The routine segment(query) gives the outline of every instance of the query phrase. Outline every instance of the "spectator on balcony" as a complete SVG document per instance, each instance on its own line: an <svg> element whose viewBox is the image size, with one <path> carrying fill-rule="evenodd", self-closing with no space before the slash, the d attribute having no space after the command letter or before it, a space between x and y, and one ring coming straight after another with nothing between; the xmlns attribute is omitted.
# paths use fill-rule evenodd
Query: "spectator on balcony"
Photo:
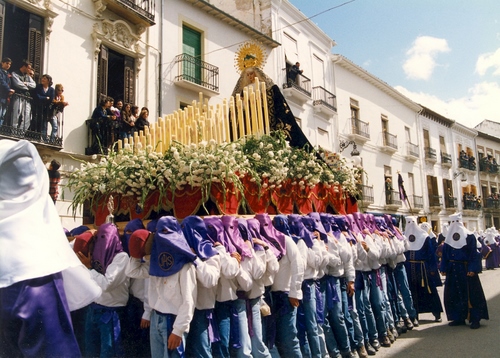
<svg viewBox="0 0 500 358"><path fill-rule="evenodd" d="M36 85L35 91L34 102L35 106L34 121L32 129L38 132L46 134L47 130L47 122L52 122L52 103L55 96L55 92L52 86L53 83L51 75L45 74L40 78L40 83Z"/></svg>
<svg viewBox="0 0 500 358"><path fill-rule="evenodd" d="M135 128L135 117L132 113L131 106L129 103L125 104L121 113L121 120L120 139L130 138L133 136L133 132ZM138 109L138 108L134 106L134 107Z"/></svg>
<svg viewBox="0 0 500 358"><path fill-rule="evenodd" d="M50 122L51 126L51 130L50 141L52 143L56 137L59 127L59 114L63 112L64 108L69 104L65 100L63 95L64 89L62 84L55 84L55 94L54 99L51 106L52 110ZM43 133L47 136L48 134L48 126L45 124Z"/></svg>
<svg viewBox="0 0 500 358"><path fill-rule="evenodd" d="M303 70L300 69L300 63L296 61L295 65L291 66L288 73L289 85L290 85L293 83L297 83L297 77L298 75L303 73Z"/></svg>
<svg viewBox="0 0 500 358"><path fill-rule="evenodd" d="M18 71L13 71L11 80L12 87L15 91L12 101L11 121L8 125L16 127L25 131L28 130L31 123L31 103L32 99L30 91L36 88L36 84L32 77L29 74L31 68L31 64L28 60L23 60Z"/></svg>
<svg viewBox="0 0 500 358"><path fill-rule="evenodd" d="M386 200L386 204L392 204L392 195L393 189L392 184L392 180L390 177L386 177L385 182L385 188Z"/></svg>
<svg viewBox="0 0 500 358"><path fill-rule="evenodd" d="M11 95L15 92L11 87L11 74L7 71L10 69L12 61L9 57L4 57L1 63L0 76L0 126L4 125L3 124L4 120Z"/></svg>
<svg viewBox="0 0 500 358"><path fill-rule="evenodd" d="M111 105L111 101L108 96L100 101L99 105L95 108L92 114L90 125L90 127L93 133L93 141L92 145L94 153L101 153L103 148L107 147L108 143L107 138L106 126L108 120L112 120L112 115L107 114L107 110Z"/></svg>
<svg viewBox="0 0 500 358"><path fill-rule="evenodd" d="M468 156L468 169L471 170L476 170L476 166L475 157L473 156Z"/></svg>
<svg viewBox="0 0 500 358"><path fill-rule="evenodd" d="M144 107L141 110L140 114L139 116L135 122L135 127L137 131L145 131L145 127L149 127L151 125L150 124L148 120L149 112L148 108Z"/></svg>
<svg viewBox="0 0 500 358"><path fill-rule="evenodd" d="M121 118L121 112L123 108L123 101L121 100L117 100L115 104L114 100L109 110L110 113L115 116L115 119L109 122L110 132L109 130L111 137L111 143L115 143L115 139L118 139L122 123Z"/></svg>

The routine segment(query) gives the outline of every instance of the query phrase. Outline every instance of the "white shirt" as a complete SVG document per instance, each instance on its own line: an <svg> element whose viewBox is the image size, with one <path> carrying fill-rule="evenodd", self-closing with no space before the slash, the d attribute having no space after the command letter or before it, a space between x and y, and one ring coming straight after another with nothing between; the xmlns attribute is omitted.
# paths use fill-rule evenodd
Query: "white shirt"
<svg viewBox="0 0 500 358"><path fill-rule="evenodd" d="M198 257L196 260L196 272L198 291L197 289L196 309L200 310L209 309L213 309L215 304L217 285L220 278L221 267L220 262L220 255L215 255L202 262Z"/></svg>
<svg viewBox="0 0 500 358"><path fill-rule="evenodd" d="M191 263L185 264L180 271L170 276L165 277L149 276L149 267L150 263L149 259L142 263L140 259L130 258L126 271L127 275L134 278L150 278L148 293L148 297L150 306L157 311L164 314L171 314L176 315L172 333L180 337L185 333L189 331L189 326L193 316L197 294L196 273L196 267Z"/></svg>
<svg viewBox="0 0 500 358"><path fill-rule="evenodd" d="M124 306L128 303L130 280L125 271L129 260L128 254L125 252L121 252L116 255L108 266L104 275L93 269L90 272L92 278L102 290L102 295L93 302L108 307L119 307Z"/></svg>
<svg viewBox="0 0 500 358"><path fill-rule="evenodd" d="M236 280L237 276L242 274L242 271L238 262L235 258L231 257L230 255L222 245L220 245L215 247L219 253L221 265L221 273L217 287L216 294L216 301L221 302L236 300L237 298L236 292L237 288L237 282Z"/></svg>
<svg viewBox="0 0 500 358"><path fill-rule="evenodd" d="M262 296L264 293L266 286L271 286L274 281L274 275L278 272L279 268L279 264L277 259L273 252L269 249L267 250L263 250L255 251L255 256L265 264L265 271L260 279L254 279L251 289L248 293L248 298L253 299Z"/></svg>
<svg viewBox="0 0 500 358"><path fill-rule="evenodd" d="M302 293L301 289L304 273L304 264L296 244L290 237L285 235L286 256L285 254L279 262L279 269L275 276L274 282L271 289L274 292L278 291L289 292L289 297L298 299L302 299Z"/></svg>

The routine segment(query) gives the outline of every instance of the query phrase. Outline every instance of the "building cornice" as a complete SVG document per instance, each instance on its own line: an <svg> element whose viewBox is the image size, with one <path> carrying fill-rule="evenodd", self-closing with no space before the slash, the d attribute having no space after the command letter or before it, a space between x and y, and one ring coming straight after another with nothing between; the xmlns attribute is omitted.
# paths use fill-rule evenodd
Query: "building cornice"
<svg viewBox="0 0 500 358"><path fill-rule="evenodd" d="M422 106L422 111L420 114L425 117L437 123L446 127L451 128L455 121L447 118L439 114L424 106Z"/></svg>
<svg viewBox="0 0 500 358"><path fill-rule="evenodd" d="M202 0L184 0L208 14L239 30L248 35L252 38L272 48L275 48L281 45L281 44L270 37L262 33L250 26L229 14L219 9L213 5L206 1Z"/></svg>
<svg viewBox="0 0 500 358"><path fill-rule="evenodd" d="M332 54L331 58L334 64L337 64L342 67L371 84L377 88L391 97L402 103L411 109L418 113L422 110L421 106L402 94L391 86L377 77L373 75L364 69L354 63L345 57L339 54Z"/></svg>

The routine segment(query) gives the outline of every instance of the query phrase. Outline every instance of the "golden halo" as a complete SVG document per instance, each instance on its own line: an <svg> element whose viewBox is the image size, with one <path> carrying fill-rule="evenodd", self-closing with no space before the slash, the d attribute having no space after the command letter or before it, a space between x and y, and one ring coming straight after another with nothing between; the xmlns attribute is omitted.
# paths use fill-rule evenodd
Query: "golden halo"
<svg viewBox="0 0 500 358"><path fill-rule="evenodd" d="M265 64L267 55L264 48L261 44L254 41L249 41L240 45L236 52L235 59L235 66L239 73L249 67L257 67L263 69Z"/></svg>

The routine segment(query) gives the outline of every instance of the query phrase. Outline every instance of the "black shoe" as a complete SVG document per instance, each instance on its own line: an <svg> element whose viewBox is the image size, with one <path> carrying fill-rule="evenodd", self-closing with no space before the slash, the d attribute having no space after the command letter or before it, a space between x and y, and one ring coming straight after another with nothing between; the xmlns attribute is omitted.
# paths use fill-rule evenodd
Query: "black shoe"
<svg viewBox="0 0 500 358"><path fill-rule="evenodd" d="M379 350L381 346L379 341L377 340L379 339L374 339L370 341L370 343L375 350L377 351Z"/></svg>
<svg viewBox="0 0 500 358"><path fill-rule="evenodd" d="M369 355L371 356L376 355L376 351L373 347L369 342L366 342L365 345L366 350L368 354Z"/></svg>
<svg viewBox="0 0 500 358"><path fill-rule="evenodd" d="M390 328L389 330L388 328L387 333L387 337L389 340L391 344L395 342L396 339L395 338Z"/></svg>
<svg viewBox="0 0 500 358"><path fill-rule="evenodd" d="M404 322L402 321L398 321L396 325L396 330L397 328L398 335L405 334L407 331L407 327L406 327Z"/></svg>
<svg viewBox="0 0 500 358"><path fill-rule="evenodd" d="M470 324L470 329L476 329L480 328L480 324L479 321L475 321Z"/></svg>
<svg viewBox="0 0 500 358"><path fill-rule="evenodd" d="M408 330L412 330L414 327L414 326L410 319L409 318L405 318L404 321L405 325Z"/></svg>
<svg viewBox="0 0 500 358"><path fill-rule="evenodd" d="M456 326L465 325L465 321L463 320L455 320L457 321L452 321L448 323L448 326Z"/></svg>
<svg viewBox="0 0 500 358"><path fill-rule="evenodd" d="M414 327L418 327L419 325L418 319L415 317L416 318L412 318L411 321Z"/></svg>
<svg viewBox="0 0 500 358"><path fill-rule="evenodd" d="M384 336L381 340L380 342L381 346L385 347L389 347L391 346L391 342L388 336Z"/></svg>
<svg viewBox="0 0 500 358"><path fill-rule="evenodd" d="M399 333L397 329L396 328L392 328L391 331L393 335L395 340L399 337Z"/></svg>

